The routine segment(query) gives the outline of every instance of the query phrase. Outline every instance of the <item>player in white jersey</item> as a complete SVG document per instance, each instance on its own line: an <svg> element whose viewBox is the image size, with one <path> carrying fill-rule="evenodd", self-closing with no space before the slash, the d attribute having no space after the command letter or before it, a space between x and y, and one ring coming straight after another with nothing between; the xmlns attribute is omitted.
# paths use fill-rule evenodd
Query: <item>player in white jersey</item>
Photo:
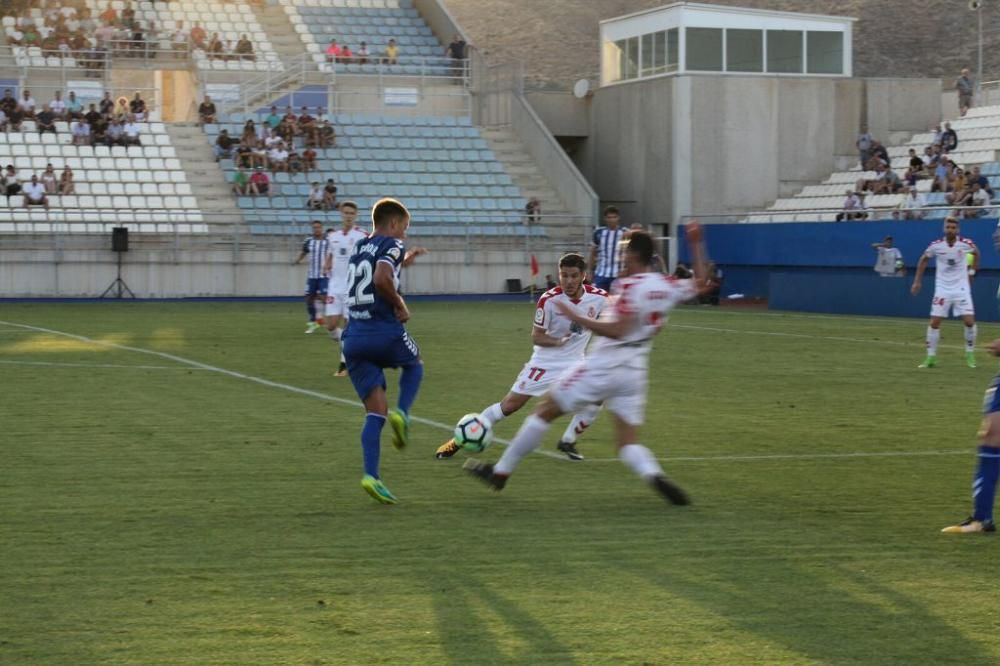
<svg viewBox="0 0 1000 666"><path fill-rule="evenodd" d="M503 488L518 462L537 447L554 420L563 414L578 411L589 405L603 404L615 419L619 458L672 504L689 504L687 495L668 479L651 451L638 442L637 429L643 423L647 391L649 355L654 337L666 322L666 315L672 308L705 290L706 267L700 224L686 224L686 234L694 262L695 280L679 280L655 271L652 266L654 243L650 234L635 230L629 236L623 259L623 274L612 286L612 302L597 321L561 304L556 307L570 320L600 336L586 356L565 374L541 402L533 415L528 417L496 465L469 460L464 469L498 491Z"/></svg>
<svg viewBox="0 0 1000 666"><path fill-rule="evenodd" d="M327 250L327 242L324 236L323 224L318 220L311 223L312 235L305 240L301 251L294 264L298 264L308 257L309 261L304 296L309 319L305 333L310 334L317 330L323 323L322 315L317 312L317 306L321 307L325 300L329 281L325 265Z"/></svg>
<svg viewBox="0 0 1000 666"><path fill-rule="evenodd" d="M544 293L538 301L535 312L532 331L533 353L504 399L482 411L481 416L493 425L521 409L531 398L541 396L554 387L559 377L582 358L591 336L590 331L574 323L558 309L558 303L590 318L600 315L608 300L607 292L584 283L587 265L582 255L570 252L559 260L559 286ZM557 447L572 460L584 460L575 445L577 437L592 423L599 409L599 405L589 405L577 412ZM437 459L451 458L460 449L452 438L437 449L436 454Z"/></svg>
<svg viewBox="0 0 1000 666"><path fill-rule="evenodd" d="M354 248L360 240L366 239L369 235L362 229L355 226L358 209L356 202L348 200L341 203L339 209L342 222L341 229L329 232L326 237L328 244L327 248L326 269L330 277L325 304L325 322L330 338L339 344L348 315L347 301L348 293L348 276L349 260ZM339 367L334 376L343 377L347 375L345 359L341 351Z"/></svg>
<svg viewBox="0 0 1000 666"><path fill-rule="evenodd" d="M914 296L920 293L922 277L931 258L936 259L935 287L926 339L927 355L920 368L933 368L936 364L936 353L942 320L952 314L962 318L965 328L965 353L968 367L976 368L974 353L977 331L970 285L970 276L974 276L979 267L980 254L974 242L959 235L959 220L955 217L947 217L944 226L945 236L931 243L918 263L911 292ZM967 264L967 254L973 257L971 266Z"/></svg>

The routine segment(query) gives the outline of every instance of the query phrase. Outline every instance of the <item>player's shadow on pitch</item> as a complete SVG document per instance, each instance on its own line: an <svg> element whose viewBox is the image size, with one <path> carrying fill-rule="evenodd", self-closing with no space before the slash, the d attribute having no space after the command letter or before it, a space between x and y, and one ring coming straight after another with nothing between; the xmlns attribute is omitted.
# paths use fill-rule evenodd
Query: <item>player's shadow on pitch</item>
<svg viewBox="0 0 1000 666"><path fill-rule="evenodd" d="M440 643L450 664L501 664L547 663L576 664L570 648L562 643L537 619L509 599L487 586L483 580L464 575L455 568L441 571L430 579L431 589ZM516 646L498 644L494 637L499 633L516 636ZM484 615L484 610L500 619L502 623Z"/></svg>

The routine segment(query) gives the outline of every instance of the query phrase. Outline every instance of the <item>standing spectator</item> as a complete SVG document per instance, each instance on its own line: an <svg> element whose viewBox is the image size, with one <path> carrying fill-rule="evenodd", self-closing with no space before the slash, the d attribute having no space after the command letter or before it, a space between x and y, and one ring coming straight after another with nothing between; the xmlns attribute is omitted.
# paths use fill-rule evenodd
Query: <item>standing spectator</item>
<svg viewBox="0 0 1000 666"><path fill-rule="evenodd" d="M342 50L335 39L331 39L330 43L325 50L326 60L329 64L337 61L341 54Z"/></svg>
<svg viewBox="0 0 1000 666"><path fill-rule="evenodd" d="M29 90L24 90L22 99L18 103L18 107L27 119L33 119L35 115L36 103Z"/></svg>
<svg viewBox="0 0 1000 666"><path fill-rule="evenodd" d="M956 80L955 85L958 97L958 105L961 116L965 116L969 109L973 106L974 82L969 75L969 69L963 68L960 73L960 77Z"/></svg>
<svg viewBox="0 0 1000 666"><path fill-rule="evenodd" d="M878 243L874 243L870 246L877 251L878 257L874 269L880 276L885 278L898 277L903 277L905 271L903 259L902 255L898 248L894 247L893 236L886 236L882 242Z"/></svg>
<svg viewBox="0 0 1000 666"><path fill-rule="evenodd" d="M958 140L957 133L952 128L950 123L946 122L943 129L941 143L943 152L948 153L956 150L958 146Z"/></svg>
<svg viewBox="0 0 1000 666"><path fill-rule="evenodd" d="M66 110L66 117L71 120L82 118L83 114L82 105L77 98L74 91L70 91L65 104Z"/></svg>
<svg viewBox="0 0 1000 666"><path fill-rule="evenodd" d="M43 107L41 112L37 113L36 120L37 128L39 135L45 132L50 132L56 135L56 128L55 126L56 118L52 111L48 107Z"/></svg>
<svg viewBox="0 0 1000 666"><path fill-rule="evenodd" d="M25 196L25 206L42 206L47 210L49 206L48 198L46 195L46 189L42 183L40 183L37 175L32 175L31 181L23 186L22 191Z"/></svg>
<svg viewBox="0 0 1000 666"><path fill-rule="evenodd" d="M619 208L609 205L604 211L603 216L604 225L599 227L594 231L590 256L590 265L594 267L593 282L595 286L606 291L610 289L611 284L618 275L621 268L621 259L618 247L619 242L624 238L625 230L620 225L621 220Z"/></svg>
<svg viewBox="0 0 1000 666"><path fill-rule="evenodd" d="M241 195L246 195L250 193L249 186L249 179L245 171L241 165L237 165L237 169L234 175L232 190L234 194Z"/></svg>
<svg viewBox="0 0 1000 666"><path fill-rule="evenodd" d="M306 209L317 210L331 210L326 200L325 192L323 187L318 181L314 181L312 184L311 190L307 198L306 205Z"/></svg>
<svg viewBox="0 0 1000 666"><path fill-rule="evenodd" d="M383 62L385 64L392 65L396 65L398 61L399 49L396 43L395 39L390 39L386 47Z"/></svg>
<svg viewBox="0 0 1000 666"><path fill-rule="evenodd" d="M217 162L221 159L228 159L232 157L232 150L236 142L228 133L228 130L222 129L215 143L214 148L215 159Z"/></svg>
<svg viewBox="0 0 1000 666"><path fill-rule="evenodd" d="M262 166L258 166L250 178L249 189L250 195L264 195L271 196L270 185L270 179L264 171Z"/></svg>
<svg viewBox="0 0 1000 666"><path fill-rule="evenodd" d="M859 156L859 162L864 170L870 159L874 140L868 129L868 125L863 124L856 138L856 146Z"/></svg>
<svg viewBox="0 0 1000 666"><path fill-rule="evenodd" d="M540 221L541 211L541 207L540 200L536 197L531 197L525 207L525 224L536 224Z"/></svg>
<svg viewBox="0 0 1000 666"><path fill-rule="evenodd" d="M129 109L134 116L136 121L143 121L146 119L147 109L146 103L141 97L139 92L136 92L133 99L129 102Z"/></svg>
<svg viewBox="0 0 1000 666"><path fill-rule="evenodd" d="M466 57L467 45L466 41L458 34L454 34L451 43L445 48L445 55L452 60L452 75L455 77L461 77L464 69L464 61Z"/></svg>
<svg viewBox="0 0 1000 666"><path fill-rule="evenodd" d="M59 182L59 192L63 195L70 195L75 194L75 184L73 179L74 175L72 169L68 166L66 166L61 174Z"/></svg>
<svg viewBox="0 0 1000 666"><path fill-rule="evenodd" d="M58 194L58 180L59 176L56 173L52 164L48 163L46 168L41 177L41 182L44 187L47 194Z"/></svg>
<svg viewBox="0 0 1000 666"><path fill-rule="evenodd" d="M56 119L63 120L66 115L66 104L62 99L61 92L56 90L54 98L48 105L48 109L52 112Z"/></svg>
<svg viewBox="0 0 1000 666"><path fill-rule="evenodd" d="M203 102L198 107L199 120L202 125L209 124L214 124L216 121L217 110L209 95L205 95Z"/></svg>
<svg viewBox="0 0 1000 666"><path fill-rule="evenodd" d="M124 145L141 145L140 136L140 127L134 115L129 115L126 122L123 126L122 129L124 137L123 139Z"/></svg>
<svg viewBox="0 0 1000 666"><path fill-rule="evenodd" d="M369 61L370 52L365 41L361 41L359 47L355 53L357 63L361 65L367 64Z"/></svg>
<svg viewBox="0 0 1000 666"><path fill-rule="evenodd" d="M905 189L906 195L904 199L899 205L894 213L893 217L897 219L901 218L908 220L922 219L925 214L926 202L922 194L919 193L915 187L909 187Z"/></svg>
<svg viewBox="0 0 1000 666"><path fill-rule="evenodd" d="M338 189L333 179L331 178L326 181L324 188L325 205L327 210L333 210L337 205L337 195Z"/></svg>

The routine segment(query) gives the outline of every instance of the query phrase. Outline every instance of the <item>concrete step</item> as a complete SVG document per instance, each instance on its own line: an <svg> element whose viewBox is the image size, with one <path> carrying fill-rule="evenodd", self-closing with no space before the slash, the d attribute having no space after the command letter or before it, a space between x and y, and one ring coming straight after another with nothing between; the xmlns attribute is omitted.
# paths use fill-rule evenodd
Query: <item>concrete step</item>
<svg viewBox="0 0 1000 666"><path fill-rule="evenodd" d="M217 162L207 137L196 123L177 123L167 125L168 133L185 170L187 178L201 210L208 213L225 214L229 220L235 219L243 222L242 214Z"/></svg>
<svg viewBox="0 0 1000 666"><path fill-rule="evenodd" d="M261 7L252 5L253 11L279 56L286 57L301 55L305 50L304 44L289 20L282 6L275 4Z"/></svg>

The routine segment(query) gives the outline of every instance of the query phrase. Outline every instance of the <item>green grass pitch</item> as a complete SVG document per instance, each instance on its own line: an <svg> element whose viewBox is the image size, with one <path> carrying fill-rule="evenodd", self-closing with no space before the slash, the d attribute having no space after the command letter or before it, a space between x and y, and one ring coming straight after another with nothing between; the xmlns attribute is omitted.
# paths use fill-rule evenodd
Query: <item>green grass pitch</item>
<svg viewBox="0 0 1000 666"><path fill-rule="evenodd" d="M392 508L375 504L359 487L361 408L322 398L355 399L347 379L333 379L334 345L323 335L303 336L303 306L289 303L142 303L134 304L3 304L0 310L0 419L4 456L0 488L0 664L942 664L993 664L1000 659L994 579L1000 536L942 536L940 528L967 515L981 398L998 363L981 353L976 371L963 366L960 324L945 324L939 368L921 372L924 321L831 317L689 308L677 312L655 343L645 440L696 503L687 509L667 506L616 460L606 415L581 442L584 464L531 455L501 494L493 494L461 472L461 460L434 461L433 450L448 436L445 429L415 424L411 448L398 455L383 437L383 477L403 503ZM426 359L426 377L414 414L447 424L502 397L529 356L530 303L414 303L410 328ZM511 437L523 418L519 414L498 426L499 437ZM76 334L85 340L12 326L11 322ZM998 326L980 325L981 344L1000 334ZM564 420L545 445L552 451Z"/></svg>

